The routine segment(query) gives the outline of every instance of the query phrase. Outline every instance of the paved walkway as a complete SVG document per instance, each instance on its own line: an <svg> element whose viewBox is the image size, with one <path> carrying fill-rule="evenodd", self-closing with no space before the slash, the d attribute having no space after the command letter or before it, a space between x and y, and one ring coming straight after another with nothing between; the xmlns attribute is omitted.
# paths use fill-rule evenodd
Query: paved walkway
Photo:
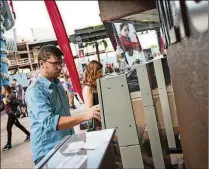
<svg viewBox="0 0 209 169"><path fill-rule="evenodd" d="M32 159L31 149L30 146L30 142L24 142L25 137L26 137L24 133L15 126L13 126L12 131L12 146L13 146L11 150L4 152L2 150L1 155L1 168L32 168L34 167ZM6 131L7 118L8 118L6 114L5 114L1 116L1 149L4 147L7 142L7 129ZM20 123L23 124L29 131L29 120L26 116L26 118L20 119Z"/></svg>
<svg viewBox="0 0 209 169"><path fill-rule="evenodd" d="M24 141L26 137L24 133L15 126L13 126L12 131L12 142L13 148L10 150L6 152L1 151L1 168L9 168L7 169L14 168L28 168L26 169L32 168L34 167L34 163L33 163L31 151L30 142L26 142L26 144ZM1 115L1 149L4 147L7 141L7 132L6 128L7 120L7 116L8 115L5 114ZM20 119L19 119L21 124L23 124L29 131L29 119L27 116L26 118ZM84 106L82 105L77 107L79 108L70 112L73 115L81 113L84 111ZM78 126L74 128L76 132L80 132Z"/></svg>

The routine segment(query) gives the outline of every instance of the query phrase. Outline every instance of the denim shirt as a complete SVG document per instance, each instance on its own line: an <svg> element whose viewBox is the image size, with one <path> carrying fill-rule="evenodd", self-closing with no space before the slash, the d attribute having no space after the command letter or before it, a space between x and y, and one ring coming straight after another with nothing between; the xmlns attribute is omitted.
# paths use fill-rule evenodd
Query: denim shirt
<svg viewBox="0 0 209 169"><path fill-rule="evenodd" d="M26 100L30 121L31 142L32 148L33 160L35 161L39 158L44 156L55 146L67 135L71 135L74 133L73 129L59 130L56 129L60 116L70 116L69 108L70 110L68 99L66 93L58 79L53 82L50 81L44 77L39 77L36 81L29 86L26 92Z"/></svg>

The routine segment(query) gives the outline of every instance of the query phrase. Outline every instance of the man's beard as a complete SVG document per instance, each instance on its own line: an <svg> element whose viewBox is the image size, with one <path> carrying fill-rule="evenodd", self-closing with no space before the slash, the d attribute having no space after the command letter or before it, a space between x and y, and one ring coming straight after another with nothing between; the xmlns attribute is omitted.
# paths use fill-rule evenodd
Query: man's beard
<svg viewBox="0 0 209 169"><path fill-rule="evenodd" d="M52 75L54 75L54 78L58 78L60 76L61 72L60 70L60 72L56 72Z"/></svg>
<svg viewBox="0 0 209 169"><path fill-rule="evenodd" d="M49 72L50 68L49 70L48 68L47 66L45 70L47 70L49 71L46 71L47 75L51 78L58 78L60 76L61 70L59 71L54 72L50 71Z"/></svg>
<svg viewBox="0 0 209 169"><path fill-rule="evenodd" d="M49 72L51 71L47 72L46 73L49 78L54 78L52 79L57 78L59 77L61 72Z"/></svg>

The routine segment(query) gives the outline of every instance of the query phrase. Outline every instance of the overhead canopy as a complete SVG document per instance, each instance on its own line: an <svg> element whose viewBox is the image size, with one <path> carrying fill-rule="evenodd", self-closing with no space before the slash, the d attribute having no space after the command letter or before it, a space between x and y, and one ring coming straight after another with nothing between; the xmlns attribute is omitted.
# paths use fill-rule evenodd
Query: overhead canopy
<svg viewBox="0 0 209 169"><path fill-rule="evenodd" d="M99 25L94 27L89 27L82 29L75 30L75 34L76 36L80 36L80 37L82 40L82 42L89 42L97 40L104 39L108 37L104 27L103 25Z"/></svg>
<svg viewBox="0 0 209 169"><path fill-rule="evenodd" d="M123 17L147 11L156 8L156 1L154 0L141 0L129 1L124 0L120 1L98 1L100 10L100 16L102 21L111 21L119 19Z"/></svg>
<svg viewBox="0 0 209 169"><path fill-rule="evenodd" d="M49 44L58 45L57 39L53 38L55 39L43 40L36 41L28 42L29 47L33 47L39 45L41 46Z"/></svg>
<svg viewBox="0 0 209 169"><path fill-rule="evenodd" d="M157 9L150 9L152 10L148 10L143 12L130 15L120 18L123 20L129 20L139 22L148 23L146 22L153 23L159 23L159 17Z"/></svg>

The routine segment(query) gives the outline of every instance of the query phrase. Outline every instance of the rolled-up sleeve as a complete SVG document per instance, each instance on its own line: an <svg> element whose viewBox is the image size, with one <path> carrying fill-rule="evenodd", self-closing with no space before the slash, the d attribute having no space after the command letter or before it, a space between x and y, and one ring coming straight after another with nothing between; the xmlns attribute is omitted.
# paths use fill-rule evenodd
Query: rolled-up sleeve
<svg viewBox="0 0 209 169"><path fill-rule="evenodd" d="M26 102L30 113L34 116L37 121L37 122L42 124L42 127L46 128L51 127L55 130L57 130L57 127L60 116L59 115L55 115L53 114L50 102L50 98L39 89L35 88L30 88L26 93Z"/></svg>

